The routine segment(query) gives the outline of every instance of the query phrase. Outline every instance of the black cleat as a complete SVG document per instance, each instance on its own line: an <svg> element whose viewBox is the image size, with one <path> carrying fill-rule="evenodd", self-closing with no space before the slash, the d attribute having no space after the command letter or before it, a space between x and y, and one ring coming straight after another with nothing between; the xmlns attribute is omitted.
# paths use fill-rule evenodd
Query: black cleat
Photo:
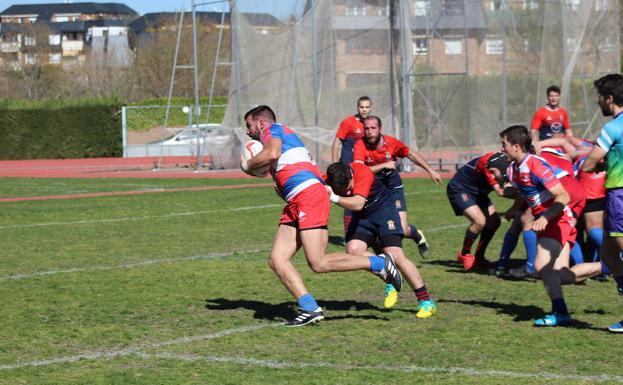
<svg viewBox="0 0 623 385"><path fill-rule="evenodd" d="M418 229L417 232L418 233L420 237L420 241L418 242L414 240L418 248L419 253L422 258L426 258L428 256L429 250L429 246L427 241L422 231Z"/></svg>
<svg viewBox="0 0 623 385"><path fill-rule="evenodd" d="M386 283L392 284L396 290L400 293L402 284L402 277L395 263L394 258L390 253L386 252L378 256L384 258L385 262L385 266L378 274L381 279Z"/></svg>
<svg viewBox="0 0 623 385"><path fill-rule="evenodd" d="M320 321L324 319L324 313L321 307L319 307L314 311L309 311L301 310L301 312L298 316L293 319L289 321L284 322L284 325L288 327L294 327L303 326L315 323Z"/></svg>

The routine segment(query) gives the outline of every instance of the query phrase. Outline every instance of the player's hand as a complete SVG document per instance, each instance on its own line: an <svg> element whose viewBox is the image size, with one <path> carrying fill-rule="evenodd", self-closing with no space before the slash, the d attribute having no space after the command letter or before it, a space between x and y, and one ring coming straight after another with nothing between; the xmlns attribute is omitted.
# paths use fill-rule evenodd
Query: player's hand
<svg viewBox="0 0 623 385"><path fill-rule="evenodd" d="M431 170L430 176L433 181L436 185L441 185L442 181L442 179L440 175L437 171L433 170Z"/></svg>
<svg viewBox="0 0 623 385"><path fill-rule="evenodd" d="M508 221L510 221L514 219L518 214L518 210L508 209L504 214L504 218Z"/></svg>
<svg viewBox="0 0 623 385"><path fill-rule="evenodd" d="M542 231L547 227L548 222L547 218L544 217L546 216L542 216L537 219L531 224L531 229L537 232Z"/></svg>
<svg viewBox="0 0 623 385"><path fill-rule="evenodd" d="M338 203L339 199L339 196L333 192L332 188L330 186L326 185L325 187L329 196L329 200L333 203Z"/></svg>
<svg viewBox="0 0 623 385"><path fill-rule="evenodd" d="M536 155L540 155L542 151L541 145L540 142L535 142L533 143L532 143L534 150L534 151Z"/></svg>

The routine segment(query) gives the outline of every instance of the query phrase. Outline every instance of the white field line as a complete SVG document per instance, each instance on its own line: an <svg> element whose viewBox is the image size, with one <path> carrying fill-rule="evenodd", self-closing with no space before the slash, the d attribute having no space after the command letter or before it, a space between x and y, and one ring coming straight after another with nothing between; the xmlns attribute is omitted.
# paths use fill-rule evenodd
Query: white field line
<svg viewBox="0 0 623 385"><path fill-rule="evenodd" d="M441 189L431 190L418 191L410 192L405 192L404 196L405 195L414 195L432 193L441 193L446 191L444 190L440 188Z"/></svg>
<svg viewBox="0 0 623 385"><path fill-rule="evenodd" d="M106 349L67 356L55 357L48 359L25 361L0 365L0 370L13 370L31 367L38 367L49 366L62 363L73 363L83 360L114 359L118 357L135 356L145 359L153 358L179 360L190 362L206 362L261 367L275 369L294 369L319 368L354 371L359 370L389 371L411 373L440 373L454 375L464 375L470 377L495 377L528 379L565 380L575 382L610 382L623 383L623 376L603 374L599 375L581 375L549 373L531 373L456 367L434 367L411 365L400 366L380 365L343 365L320 361L312 362L297 362L274 360L265 360L243 357L233 357L210 355L206 356L170 353L146 353L145 350L160 348L173 345L184 345L194 342L220 338L235 334L250 332L268 328L280 326L280 322L260 325L241 327L204 335L184 337L153 344L145 344L118 350Z"/></svg>
<svg viewBox="0 0 623 385"><path fill-rule="evenodd" d="M94 271L101 271L121 269L128 269L145 266L190 261L212 259L230 256L236 254L248 254L265 251L262 249L255 249L251 250L244 250L222 253L213 253L205 255L160 259L154 259L116 265L94 265L63 269L51 270L28 273L24 273L7 276L0 276L0 281L19 280L42 276L49 276L59 274Z"/></svg>
<svg viewBox="0 0 623 385"><path fill-rule="evenodd" d="M281 207L283 204L265 204L267 205L248 206L233 208L188 212L173 213L161 215L129 217L113 218L107 219L85 220L61 222L54 222L40 223L16 225L0 226L0 229L11 229L34 228L63 225L77 225L90 224L109 223L144 220L178 217L198 215L228 212L233 212L268 208Z"/></svg>
<svg viewBox="0 0 623 385"><path fill-rule="evenodd" d="M219 258L236 254L248 254L266 251L263 249L254 249L250 250L242 250L224 253L213 253L205 255L183 257L160 259L153 259L135 262L116 265L90 265L79 267L64 269L57 269L42 271L16 274L5 276L0 276L0 282L4 281L19 280L43 276L50 276L59 274L76 273L92 271L101 271L121 269L128 269L145 266L199 260ZM427 229L425 233L430 233L455 228L464 227L466 224L456 224Z"/></svg>

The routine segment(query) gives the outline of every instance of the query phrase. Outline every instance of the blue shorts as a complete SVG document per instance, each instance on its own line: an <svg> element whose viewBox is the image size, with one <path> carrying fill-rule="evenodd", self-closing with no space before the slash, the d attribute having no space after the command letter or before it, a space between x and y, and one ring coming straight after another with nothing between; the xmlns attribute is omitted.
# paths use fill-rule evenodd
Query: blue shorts
<svg viewBox="0 0 623 385"><path fill-rule="evenodd" d="M403 212L407 211L407 206L405 197L404 188L403 186L391 189L390 190L392 196L392 200L394 203L396 208L399 212Z"/></svg>
<svg viewBox="0 0 623 385"><path fill-rule="evenodd" d="M389 204L376 208L373 213L363 214L360 212L353 213L352 219L348 227L345 238L346 243L354 239L363 241L369 246L373 246L378 238L382 247L388 247L393 246L398 247L402 247L402 242L403 232L399 215L396 209Z"/></svg>
<svg viewBox="0 0 623 385"><path fill-rule="evenodd" d="M465 210L470 207L476 205L486 214L488 212L488 208L493 204L488 195L482 195L484 194L475 195L469 192L459 190L448 185L447 190L447 196L456 216L462 216Z"/></svg>
<svg viewBox="0 0 623 385"><path fill-rule="evenodd" d="M606 193L606 213L604 223L604 229L610 237L623 237L623 188L618 188L616 189L609 189Z"/></svg>

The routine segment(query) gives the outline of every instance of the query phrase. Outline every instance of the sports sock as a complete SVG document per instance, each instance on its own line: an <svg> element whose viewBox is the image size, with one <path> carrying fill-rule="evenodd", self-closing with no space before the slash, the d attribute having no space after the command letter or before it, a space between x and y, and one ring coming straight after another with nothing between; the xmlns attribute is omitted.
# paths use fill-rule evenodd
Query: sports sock
<svg viewBox="0 0 623 385"><path fill-rule="evenodd" d="M568 310L565 302L563 298L557 298L559 299L554 299L550 302L552 302L552 312L563 315L568 315Z"/></svg>
<svg viewBox="0 0 623 385"><path fill-rule="evenodd" d="M470 254L472 246L479 234L473 232L468 228L466 231L465 235L461 252L462 255Z"/></svg>
<svg viewBox="0 0 623 385"><path fill-rule="evenodd" d="M369 256L370 266L370 271L376 273L377 273L381 272L385 265L385 261L384 258L377 256Z"/></svg>
<svg viewBox="0 0 623 385"><path fill-rule="evenodd" d="M619 295L623 295L623 276L614 277L614 278L617 284L617 288Z"/></svg>
<svg viewBox="0 0 623 385"><path fill-rule="evenodd" d="M527 256L527 262L526 260L527 267L527 271L534 274L535 270L534 263L535 263L537 244L537 235L535 231L529 230L527 231L523 231L522 234Z"/></svg>
<svg viewBox="0 0 623 385"><path fill-rule="evenodd" d="M583 263L584 263L584 259L580 245L576 242L570 252L570 255L573 260L574 264L577 265Z"/></svg>
<svg viewBox="0 0 623 385"><path fill-rule="evenodd" d="M600 261L601 265L602 274L605 275L607 275L611 273L605 264L604 261Z"/></svg>
<svg viewBox="0 0 623 385"><path fill-rule="evenodd" d="M404 236L407 238L415 239L413 240L417 243L421 241L421 237L417 230L416 226L411 224L408 225L409 229L409 234Z"/></svg>
<svg viewBox="0 0 623 385"><path fill-rule="evenodd" d="M596 247L598 249L600 248L602 243L603 237L603 229L601 228L593 228L588 231L588 236L591 241Z"/></svg>
<svg viewBox="0 0 623 385"><path fill-rule="evenodd" d="M496 231L487 227L486 226L480 234L480 237L475 255L476 259L484 259L485 255L484 255L487 247L494 235Z"/></svg>
<svg viewBox="0 0 623 385"><path fill-rule="evenodd" d="M518 242L519 234L514 234L510 232L507 232L504 237L503 244L500 253L500 257L499 264L502 266L507 266L511 255L515 248Z"/></svg>
<svg viewBox="0 0 623 385"><path fill-rule="evenodd" d="M414 289L415 294L419 302L430 300L430 296L425 285L417 289Z"/></svg>
<svg viewBox="0 0 623 385"><path fill-rule="evenodd" d="M312 295L308 293L307 293L298 298L297 301L298 305L302 310L307 311L315 311L319 307L316 301Z"/></svg>

